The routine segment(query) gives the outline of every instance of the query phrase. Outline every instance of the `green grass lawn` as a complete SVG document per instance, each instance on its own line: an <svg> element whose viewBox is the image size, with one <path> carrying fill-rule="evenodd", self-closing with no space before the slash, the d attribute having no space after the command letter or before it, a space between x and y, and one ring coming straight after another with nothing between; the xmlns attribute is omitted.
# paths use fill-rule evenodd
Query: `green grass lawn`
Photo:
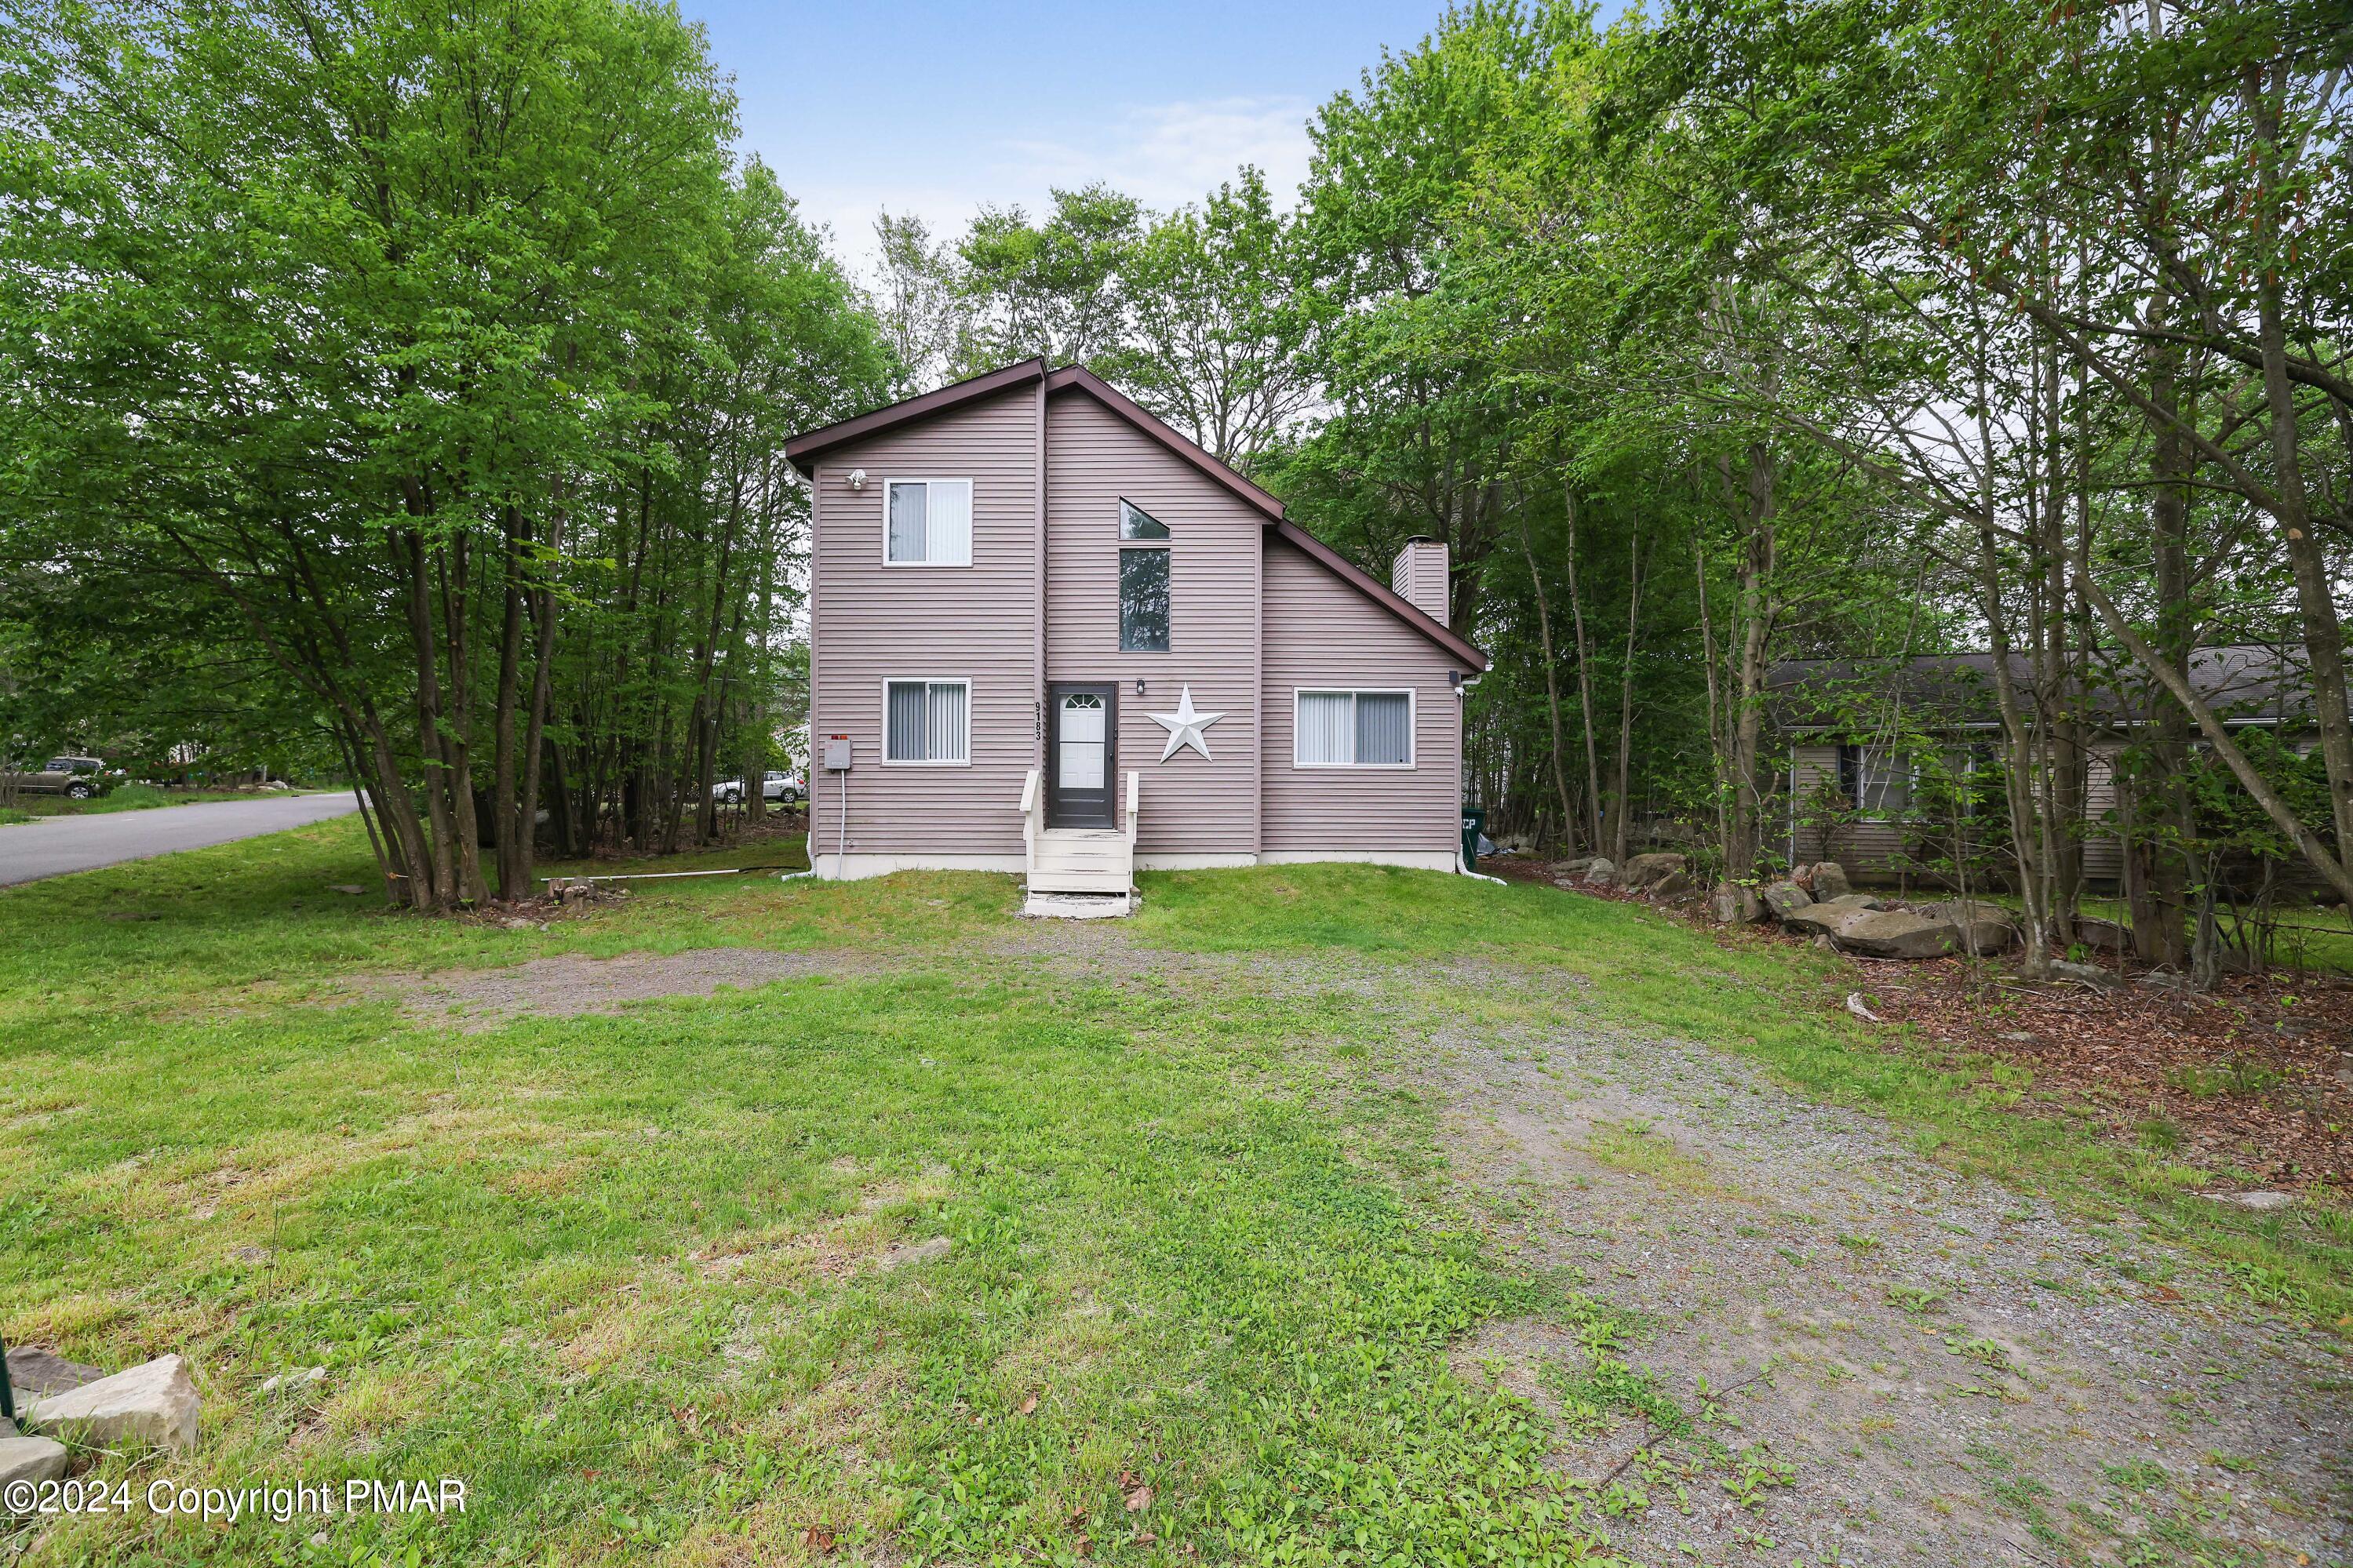
<svg viewBox="0 0 2353 1568"><path fill-rule="evenodd" d="M144 1515L0 1527L0 1546L42 1562L790 1562L828 1549L944 1562L1570 1563L1591 1558L1604 1527L1589 1496L1542 1464L1554 1440L1527 1405L1449 1373L1446 1347L1486 1318L1535 1313L1579 1330L1598 1366L1568 1369L1642 1406L1641 1379L1613 1373L1639 1323L1511 1260L1443 1177L1431 1106L1388 1070L1427 1044L1346 986L1160 984L989 963L1017 897L1006 877L909 876L846 886L761 878L643 883L626 904L527 931L387 914L325 887L375 879L350 819L0 893L0 1332L111 1366L177 1349L198 1365L206 1438L191 1458L101 1457L92 1475L225 1484L461 1476L471 1489L463 1516L332 1519L202 1525ZM1477 959L1464 1005L1534 1007L1493 974L1580 975L1598 1013L1750 1055L1806 1092L1876 1109L1923 1150L2094 1212L2131 1205L2282 1310L2342 1321L2353 1234L2337 1210L2227 1215L2185 1192L2199 1174L2016 1108L2032 1090L2017 1069L1952 1068L1873 1044L1821 1005L1818 957L1760 945L1730 951L1651 911L1531 888L1357 867L1151 876L1132 939L1171 952ZM839 972L596 1016L523 1019L474 1034L412 1019L362 984L370 973L720 946L843 952ZM324 1382L264 1391L272 1374L317 1364Z"/></svg>

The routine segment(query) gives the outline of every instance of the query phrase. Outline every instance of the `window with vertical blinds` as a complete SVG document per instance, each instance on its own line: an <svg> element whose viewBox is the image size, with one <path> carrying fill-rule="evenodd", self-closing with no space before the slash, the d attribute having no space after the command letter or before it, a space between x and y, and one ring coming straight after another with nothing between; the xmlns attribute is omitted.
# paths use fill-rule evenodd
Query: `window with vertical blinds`
<svg viewBox="0 0 2353 1568"><path fill-rule="evenodd" d="M1302 690L1295 694L1294 763L1300 767L1412 767L1412 694L1405 691Z"/></svg>
<svg viewBox="0 0 2353 1568"><path fill-rule="evenodd" d="M885 686L885 762L916 763L964 763L969 761L969 682L959 680L889 680Z"/></svg>
<svg viewBox="0 0 2353 1568"><path fill-rule="evenodd" d="M886 563L899 565L970 565L971 558L972 480L966 479L889 480L886 485Z"/></svg>

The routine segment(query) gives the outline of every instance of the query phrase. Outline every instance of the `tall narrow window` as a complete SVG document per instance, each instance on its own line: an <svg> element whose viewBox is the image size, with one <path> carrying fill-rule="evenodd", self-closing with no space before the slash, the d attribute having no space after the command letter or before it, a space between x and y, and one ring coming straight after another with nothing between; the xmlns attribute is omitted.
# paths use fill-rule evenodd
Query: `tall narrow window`
<svg viewBox="0 0 2353 1568"><path fill-rule="evenodd" d="M1134 542L1166 541L1171 537L1167 527L1124 499L1120 503L1119 589L1120 602L1120 647L1123 651L1168 652L1170 646L1171 600L1171 551L1166 543Z"/></svg>
<svg viewBox="0 0 2353 1568"><path fill-rule="evenodd" d="M969 762L969 684L966 680L888 680L885 685L885 762L896 763L964 763Z"/></svg>
<svg viewBox="0 0 2353 1568"><path fill-rule="evenodd" d="M1413 764L1411 693L1405 691L1301 690L1295 694L1294 763L1301 767L1367 767L1410 768Z"/></svg>
<svg viewBox="0 0 2353 1568"><path fill-rule="evenodd" d="M972 480L966 479L896 479L886 482L886 563L896 565L970 565L971 560Z"/></svg>

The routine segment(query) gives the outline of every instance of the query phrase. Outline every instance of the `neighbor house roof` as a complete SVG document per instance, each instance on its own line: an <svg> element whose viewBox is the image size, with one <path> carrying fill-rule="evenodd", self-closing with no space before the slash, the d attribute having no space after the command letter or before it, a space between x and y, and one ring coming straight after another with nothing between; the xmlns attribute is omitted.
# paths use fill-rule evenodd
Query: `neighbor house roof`
<svg viewBox="0 0 2353 1568"><path fill-rule="evenodd" d="M1261 514L1271 533L1312 558L1351 586L1467 664L1471 674L1487 669L1489 660L1481 649L1348 561L1306 531L1285 520L1282 501L1139 405L1081 364L1050 369L1044 358L1033 358L787 439L786 458L806 477L813 474L815 462L827 452L1005 392L1043 382L1049 395L1082 392Z"/></svg>
<svg viewBox="0 0 2353 1568"><path fill-rule="evenodd" d="M1766 694L1778 721L1792 729L1871 730L1883 724L1889 707L1899 703L1926 728L1994 728L2000 723L1993 655L1975 652L1887 660L1840 659L1794 660L1776 665L1768 671ZM2303 664L2274 646L2216 645L2192 650L2187 672L2192 687L2227 725L2274 725L2307 721L2311 716L2310 690ZM2121 652L2102 649L2087 655L2087 673L2077 684L2077 710L2097 723L2139 724L2173 700ZM2015 652L2008 657L2011 676L2031 699L2035 672L2030 656Z"/></svg>

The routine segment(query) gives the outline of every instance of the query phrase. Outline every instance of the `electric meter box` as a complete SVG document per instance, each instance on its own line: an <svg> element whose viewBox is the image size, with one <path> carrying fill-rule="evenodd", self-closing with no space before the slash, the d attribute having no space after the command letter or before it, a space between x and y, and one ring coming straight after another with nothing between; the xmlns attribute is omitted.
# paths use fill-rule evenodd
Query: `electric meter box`
<svg viewBox="0 0 2353 1568"><path fill-rule="evenodd" d="M825 739L822 754L822 765L828 772L846 772L851 769L851 745L849 736L829 736Z"/></svg>

